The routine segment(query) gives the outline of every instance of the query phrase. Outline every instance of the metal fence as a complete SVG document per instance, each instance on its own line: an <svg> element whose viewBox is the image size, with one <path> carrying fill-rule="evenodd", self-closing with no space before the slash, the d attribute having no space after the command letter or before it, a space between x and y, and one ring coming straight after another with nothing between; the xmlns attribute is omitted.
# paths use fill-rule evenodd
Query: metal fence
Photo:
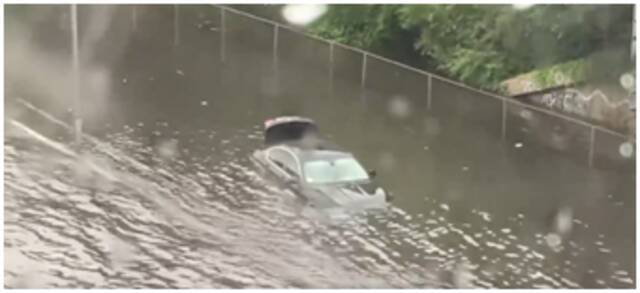
<svg viewBox="0 0 640 293"><path fill-rule="evenodd" d="M367 91L385 92L423 98L428 111L437 116L456 116L467 121L469 125L479 126L510 142L520 142L533 141L544 144L546 140L552 139L543 133L551 134L554 129L561 129L564 136L569 138L567 149L591 166L604 166L625 161L632 162L634 158L623 158L619 150L624 143L635 143L635 138L568 116L493 93L480 90L426 71L415 68L363 50L307 34L297 29L224 6L217 6L220 10L221 17L222 39L229 38L229 33L235 30L246 30L252 26L261 26L265 34L269 35L270 46L273 53L274 69L277 73L279 59L296 53L299 60L312 60L315 67L327 71L329 92L337 79L347 82L357 82L361 84L362 94L366 99ZM242 24L245 28L234 28L234 24L226 23L230 17L244 19ZM537 121L537 135L522 129L531 128L531 120ZM323 51L324 56L315 52L304 56L306 52L310 52L309 46L315 46ZM222 53L226 43L223 39L220 43ZM307 42L306 47L302 49L298 43ZM296 52L293 48L301 49Z"/></svg>
<svg viewBox="0 0 640 293"><path fill-rule="evenodd" d="M139 4L119 7L126 12L119 14L115 26L132 31L146 31L138 38L148 38L148 42L161 45L152 47L138 58L147 60L163 55L193 38L205 38L208 53L220 60L208 61L209 66L229 66L247 56L237 52L246 51L261 51L267 58L255 56L253 72L235 73L250 75L266 83L275 84L273 95L303 95L307 100L316 96L336 95L347 85L360 84L358 97L365 102L370 99L383 99L386 94L401 95L407 97L429 114L450 121L458 121L471 129L476 129L511 143L530 142L541 145L553 146L558 135L562 136L564 146L561 151L568 153L590 166L601 167L620 165L631 166L635 161L635 153L630 157L623 157L620 152L621 145L632 143L635 147L635 139L609 129L503 96L473 88L464 84L409 66L363 50L313 36L295 28L265 19L231 8L217 5L201 6L207 9L204 17L193 7L174 5L157 15L142 15ZM204 26L199 25L196 30L207 31L207 35L196 35L193 22L195 18L206 20ZM55 34L60 38L71 37L69 31ZM296 65L285 71L281 70L284 63ZM163 19L151 25L147 18ZM80 18L80 28L88 20ZM447 131L448 123L443 123L443 131ZM187 55L178 58L188 59L192 57ZM246 87L257 86L248 83ZM314 78L305 78L313 74Z"/></svg>

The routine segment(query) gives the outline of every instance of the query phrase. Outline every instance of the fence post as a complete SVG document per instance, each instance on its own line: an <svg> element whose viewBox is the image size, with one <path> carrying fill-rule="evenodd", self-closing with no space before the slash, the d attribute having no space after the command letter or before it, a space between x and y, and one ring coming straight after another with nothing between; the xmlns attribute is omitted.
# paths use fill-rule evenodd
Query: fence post
<svg viewBox="0 0 640 293"><path fill-rule="evenodd" d="M278 43L279 35L279 25L275 23L273 31L273 45L272 47L273 53L272 57L273 61L273 79L272 79L274 87L276 93L280 93L280 89L279 66L279 51L278 53L279 45L279 41Z"/></svg>
<svg viewBox="0 0 640 293"><path fill-rule="evenodd" d="M363 51L362 53L363 55L362 67L361 82L361 92L360 99L362 103L366 103L366 98L367 100L366 93L366 82L367 62L367 53Z"/></svg>
<svg viewBox="0 0 640 293"><path fill-rule="evenodd" d="M225 50L226 44L225 45L226 39L226 35L225 14L225 10L224 6L221 6L220 9L220 59L222 63L224 63L226 58Z"/></svg>
<svg viewBox="0 0 640 293"><path fill-rule="evenodd" d="M501 99L502 101L502 109L501 114L502 112L501 121L501 138L503 141L506 140L506 132L507 112L507 106L506 99Z"/></svg>
<svg viewBox="0 0 640 293"><path fill-rule="evenodd" d="M329 96L333 96L333 81L334 67L333 69L334 61L334 42L330 40L329 45Z"/></svg>
<svg viewBox="0 0 640 293"><path fill-rule="evenodd" d="M588 165L589 167L593 167L594 152L595 142L595 128L592 124L592 126L590 126L590 139L588 157Z"/></svg>
<svg viewBox="0 0 640 293"><path fill-rule="evenodd" d="M132 30L135 31L137 30L137 10L135 5L132 5L131 16L132 26Z"/></svg>
<svg viewBox="0 0 640 293"><path fill-rule="evenodd" d="M427 85L428 83L427 96L427 110L429 111L431 110L432 94L432 75L429 74L428 76Z"/></svg>
<svg viewBox="0 0 640 293"><path fill-rule="evenodd" d="M179 43L180 36L179 35L179 8L177 4L174 4L174 10L173 8L174 16L174 46L177 46Z"/></svg>
<svg viewBox="0 0 640 293"><path fill-rule="evenodd" d="M273 40L273 45L272 50L273 48L273 54L272 59L273 57L273 62L274 70L277 76L278 68L278 43L279 25L275 24L277 25L274 25Z"/></svg>
<svg viewBox="0 0 640 293"><path fill-rule="evenodd" d="M361 80L361 88L362 88L364 92L365 87L366 80L367 62L367 53L363 51L362 71Z"/></svg>

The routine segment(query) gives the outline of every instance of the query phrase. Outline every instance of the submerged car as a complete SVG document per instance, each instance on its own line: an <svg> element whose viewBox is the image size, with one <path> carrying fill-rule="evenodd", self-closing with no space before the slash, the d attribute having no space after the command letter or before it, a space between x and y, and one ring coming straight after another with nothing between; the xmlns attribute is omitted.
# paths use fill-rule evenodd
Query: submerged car
<svg viewBox="0 0 640 293"><path fill-rule="evenodd" d="M390 198L389 194L382 188L376 185L373 179L375 175L374 171L367 172L353 155L322 138L314 121L308 118L293 116L286 116L265 121L264 148L254 152L253 157L257 164L269 173L286 188L290 189L310 207L326 210L339 210L347 212L385 208Z"/></svg>

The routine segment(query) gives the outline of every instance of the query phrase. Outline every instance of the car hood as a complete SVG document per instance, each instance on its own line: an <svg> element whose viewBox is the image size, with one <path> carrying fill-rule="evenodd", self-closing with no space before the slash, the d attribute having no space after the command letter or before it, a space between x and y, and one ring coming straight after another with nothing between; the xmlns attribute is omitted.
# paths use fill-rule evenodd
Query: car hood
<svg viewBox="0 0 640 293"><path fill-rule="evenodd" d="M381 188L370 182L362 183L333 184L321 185L314 185L309 188L321 203L321 207L328 208L342 208L346 210L358 210L376 208L384 208L386 205L386 192Z"/></svg>

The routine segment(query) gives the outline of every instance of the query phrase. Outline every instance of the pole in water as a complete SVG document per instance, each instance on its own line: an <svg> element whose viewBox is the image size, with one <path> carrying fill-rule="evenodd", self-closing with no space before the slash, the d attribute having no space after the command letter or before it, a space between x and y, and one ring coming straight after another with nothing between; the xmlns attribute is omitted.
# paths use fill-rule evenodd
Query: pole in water
<svg viewBox="0 0 640 293"><path fill-rule="evenodd" d="M72 35L72 77L74 118L74 134L76 144L80 143L82 134L82 121L80 108L79 93L79 63L78 40L77 15L77 4L72 4L70 8L71 10L71 18L70 16Z"/></svg>
<svg viewBox="0 0 640 293"><path fill-rule="evenodd" d="M179 19L179 7L176 3L174 6L173 12L174 10L174 46L178 46L179 42L180 42Z"/></svg>

